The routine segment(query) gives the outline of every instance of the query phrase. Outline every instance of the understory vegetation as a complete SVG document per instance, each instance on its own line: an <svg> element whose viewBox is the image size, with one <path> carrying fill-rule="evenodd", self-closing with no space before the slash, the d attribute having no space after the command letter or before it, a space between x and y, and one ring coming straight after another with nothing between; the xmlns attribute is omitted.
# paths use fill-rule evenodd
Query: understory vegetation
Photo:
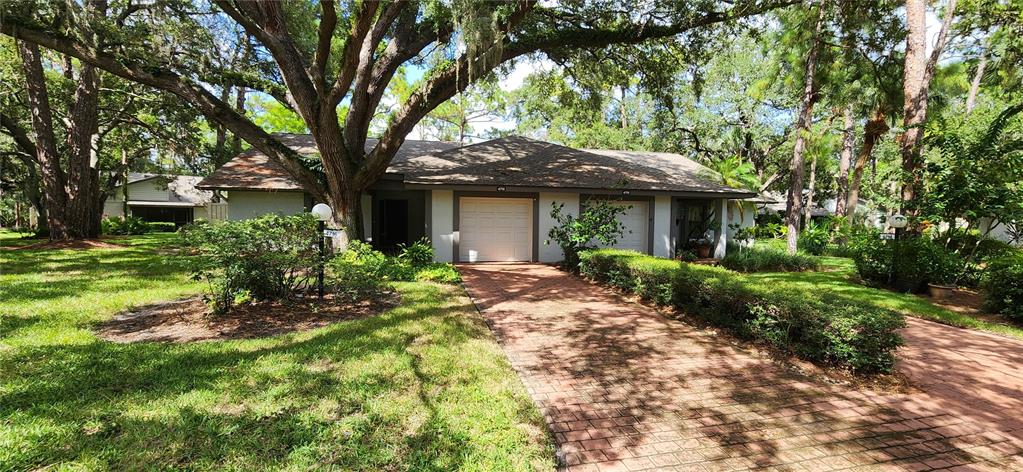
<svg viewBox="0 0 1023 472"><path fill-rule="evenodd" d="M101 221L101 233L105 235L137 235L146 234L152 232L174 232L177 228L175 224L171 222L148 222L138 217L129 216L125 217L116 216L105 218Z"/></svg>
<svg viewBox="0 0 1023 472"><path fill-rule="evenodd" d="M429 281L456 284L461 279L453 265L434 263L432 245L425 239L403 248L397 257L386 256L365 243L353 240L346 251L335 255L328 250L323 261L315 243L319 238L316 220L309 214L286 216L270 214L248 220L196 223L181 230L182 239L192 255L189 261L192 278L207 283L206 299L214 313L224 313L237 303L248 301L274 301L289 300L314 290L317 275L322 265L326 273L326 283L340 302L358 302L387 291L389 281Z"/></svg>
<svg viewBox="0 0 1023 472"><path fill-rule="evenodd" d="M740 272L757 272L798 271L816 270L820 265L817 257L801 253L789 254L780 249L760 246L751 247L741 247L729 248L727 254L720 262L723 267Z"/></svg>
<svg viewBox="0 0 1023 472"><path fill-rule="evenodd" d="M744 338L768 344L775 348L821 364L840 366L862 374L889 372L894 368L895 351L903 342L897 330L905 325L900 314L826 290L809 291L782 283L767 284L729 270L652 257L631 251L600 249L581 253L580 273L586 277L638 295L660 305L672 306L689 315L695 316Z"/></svg>
<svg viewBox="0 0 1023 472"><path fill-rule="evenodd" d="M312 330L258 339L186 343L111 343L96 338L90 328L126 309L198 294L204 285L190 277L187 256L180 256L176 234L153 234L117 240L125 248L78 250L0 250L0 407L0 470L123 470L136 468L206 470L533 470L554 468L553 453L541 418L490 333L460 288L430 283L393 283L393 289L401 293L401 305L382 314ZM0 234L1 245L20 242L6 239Z"/></svg>

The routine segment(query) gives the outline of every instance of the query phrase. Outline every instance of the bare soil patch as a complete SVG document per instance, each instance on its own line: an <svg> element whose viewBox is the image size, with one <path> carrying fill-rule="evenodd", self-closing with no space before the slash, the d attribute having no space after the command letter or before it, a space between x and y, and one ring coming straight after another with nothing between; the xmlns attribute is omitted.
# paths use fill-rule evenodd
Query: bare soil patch
<svg viewBox="0 0 1023 472"><path fill-rule="evenodd" d="M83 249L114 249L125 248L125 246L98 239L83 239L80 240L45 241L26 245L6 248L8 250L51 250L74 249L78 250Z"/></svg>
<svg viewBox="0 0 1023 472"><path fill-rule="evenodd" d="M371 300L355 304L335 302L330 294L322 301L315 299L301 299L289 302L269 302L238 305L226 315L213 316L200 297L196 297L145 306L118 314L112 319L97 326L96 333L102 339L120 343L143 342L163 342L180 343L213 340L246 339L265 337L285 333L310 330L338 322L358 319L372 316L397 306L400 296L396 293L390 293Z"/></svg>
<svg viewBox="0 0 1023 472"><path fill-rule="evenodd" d="M919 295L927 299L933 304L955 312L974 315L981 313L983 304L985 300L984 295L978 291L966 289L955 289L948 298L942 299L935 299L925 295Z"/></svg>

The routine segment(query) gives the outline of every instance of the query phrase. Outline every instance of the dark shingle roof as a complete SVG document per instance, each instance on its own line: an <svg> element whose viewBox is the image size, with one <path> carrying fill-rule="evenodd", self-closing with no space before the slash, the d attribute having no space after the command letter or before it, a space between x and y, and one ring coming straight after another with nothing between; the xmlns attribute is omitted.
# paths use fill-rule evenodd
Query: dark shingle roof
<svg viewBox="0 0 1023 472"><path fill-rule="evenodd" d="M405 183L422 184L509 186L576 189L612 189L673 192L693 192L748 196L754 195L749 191L735 189L715 183L712 171L680 155L667 153L577 149L518 136L511 136L431 154L414 157L391 166L389 172L403 173Z"/></svg>
<svg viewBox="0 0 1023 472"><path fill-rule="evenodd" d="M579 189L613 189L676 192L693 192L732 196L739 198L754 196L752 192L732 188L716 183L712 171L678 154L633 151L583 150L517 136L512 136L464 146L453 143L406 140L388 168L387 173L402 175L405 183L428 185L473 185ZM300 186L281 168L257 151L248 151L232 160L199 184L203 188L289 190L301 190ZM303 154L316 154L316 149L308 135L280 135L283 142Z"/></svg>

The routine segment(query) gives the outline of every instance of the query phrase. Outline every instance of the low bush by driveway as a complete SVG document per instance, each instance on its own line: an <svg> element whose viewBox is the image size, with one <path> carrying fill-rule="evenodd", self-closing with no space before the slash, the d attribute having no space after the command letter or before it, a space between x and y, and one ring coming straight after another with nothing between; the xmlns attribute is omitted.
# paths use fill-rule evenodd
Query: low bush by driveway
<svg viewBox="0 0 1023 472"><path fill-rule="evenodd" d="M780 283L768 286L726 269L681 263L677 261L657 258L630 251L604 249L584 252L581 256L580 271L585 277L611 285L662 305L671 305L688 314L696 316L745 338L768 343L774 347L814 362L848 368L859 373L889 372L894 368L896 350L903 342L897 330L905 326L902 316L892 311L852 300L826 291L812 293Z"/></svg>

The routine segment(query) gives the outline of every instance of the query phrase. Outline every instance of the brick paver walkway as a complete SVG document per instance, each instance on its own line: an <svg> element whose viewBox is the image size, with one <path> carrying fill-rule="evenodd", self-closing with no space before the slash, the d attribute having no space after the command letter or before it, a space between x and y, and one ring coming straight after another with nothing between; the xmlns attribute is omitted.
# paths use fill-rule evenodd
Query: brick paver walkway
<svg viewBox="0 0 1023 472"><path fill-rule="evenodd" d="M705 331L663 318L653 310L622 300L605 290L547 266L522 264L479 264L460 267L466 286L547 420L557 442L559 458L570 470L727 470L763 467L782 470L923 470L959 467L963 470L1023 470L1023 437L1018 422L1010 419L1020 414L1019 345L1009 348L1001 337L964 349L962 330L946 341L927 340L945 335L938 325L911 323L905 368L929 391L909 394L880 393L820 383L785 371L777 364L750 354ZM952 347L963 360L928 371L945 358L936 351ZM973 358L993 348L999 360L979 363ZM972 366L968 376L956 377L963 366Z"/></svg>

